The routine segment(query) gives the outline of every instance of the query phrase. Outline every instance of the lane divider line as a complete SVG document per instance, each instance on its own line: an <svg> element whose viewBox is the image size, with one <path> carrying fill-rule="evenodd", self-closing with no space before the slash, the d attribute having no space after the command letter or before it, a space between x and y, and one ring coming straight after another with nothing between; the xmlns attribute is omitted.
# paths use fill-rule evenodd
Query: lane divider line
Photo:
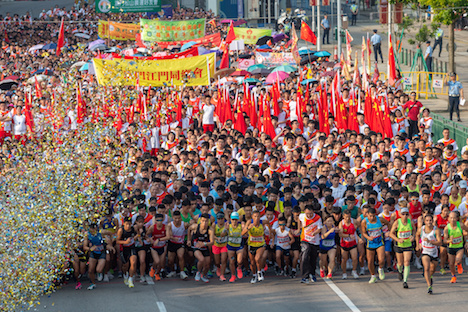
<svg viewBox="0 0 468 312"><path fill-rule="evenodd" d="M356 312L360 312L360 308L359 310L356 306L343 291L340 290L338 286L337 286L329 279L323 279L325 282L336 294L349 308L351 311Z"/></svg>

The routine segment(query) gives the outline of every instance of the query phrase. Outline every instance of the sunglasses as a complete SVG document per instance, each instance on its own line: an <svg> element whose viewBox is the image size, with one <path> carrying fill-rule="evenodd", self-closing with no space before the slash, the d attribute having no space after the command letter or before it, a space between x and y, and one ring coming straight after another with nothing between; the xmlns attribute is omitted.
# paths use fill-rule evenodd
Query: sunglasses
<svg viewBox="0 0 468 312"><path fill-rule="evenodd" d="M279 226L285 226L287 224L281 223L283 224L279 224Z"/></svg>
<svg viewBox="0 0 468 312"><path fill-rule="evenodd" d="M402 215L409 215L409 213L402 213Z"/></svg>
<svg viewBox="0 0 468 312"><path fill-rule="evenodd" d="M163 222L163 219L157 219L154 221L159 222Z"/></svg>

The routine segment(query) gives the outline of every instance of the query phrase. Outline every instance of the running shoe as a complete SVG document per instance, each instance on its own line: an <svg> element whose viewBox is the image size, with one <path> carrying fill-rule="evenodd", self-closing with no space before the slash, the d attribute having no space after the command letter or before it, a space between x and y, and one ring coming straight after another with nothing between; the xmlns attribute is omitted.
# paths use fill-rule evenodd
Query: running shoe
<svg viewBox="0 0 468 312"><path fill-rule="evenodd" d="M403 288L408 289L409 288L407 282L403 282Z"/></svg>
<svg viewBox="0 0 468 312"><path fill-rule="evenodd" d="M188 277L188 275L184 272L186 271L181 271L180 273L180 277L182 280L186 280Z"/></svg>
<svg viewBox="0 0 468 312"><path fill-rule="evenodd" d="M456 283L457 281L457 280L456 276L452 276L450 283Z"/></svg>
<svg viewBox="0 0 468 312"><path fill-rule="evenodd" d="M145 276L143 275L141 276L140 277L140 283L145 283L146 281Z"/></svg>
<svg viewBox="0 0 468 312"><path fill-rule="evenodd" d="M385 275L384 270L379 268L379 278L380 280L384 280L385 279Z"/></svg>
<svg viewBox="0 0 468 312"><path fill-rule="evenodd" d="M310 275L310 278L309 279L311 283L315 283L317 281L315 275Z"/></svg>
<svg viewBox="0 0 468 312"><path fill-rule="evenodd" d="M429 286L428 289L427 293L428 291L428 294L433 294L432 286Z"/></svg>
<svg viewBox="0 0 468 312"><path fill-rule="evenodd" d="M323 278L325 277L325 273L324 270L320 269L320 277Z"/></svg>
<svg viewBox="0 0 468 312"><path fill-rule="evenodd" d="M358 276L357 271L353 270L352 273L354 279L359 279L359 274Z"/></svg>
<svg viewBox="0 0 468 312"><path fill-rule="evenodd" d="M419 258L416 258L415 263L416 268L418 269L422 269L423 267Z"/></svg>
<svg viewBox="0 0 468 312"><path fill-rule="evenodd" d="M130 288L134 288L133 278L131 276L128 280L128 287Z"/></svg>
<svg viewBox="0 0 468 312"><path fill-rule="evenodd" d="M277 276L282 274L280 274L280 270L279 266L275 266L275 273Z"/></svg>
<svg viewBox="0 0 468 312"><path fill-rule="evenodd" d="M81 282L77 282L75 289L78 290L82 289L82 286Z"/></svg>
<svg viewBox="0 0 468 312"><path fill-rule="evenodd" d="M230 279L229 280L230 284L231 283L235 282L236 277L234 277L236 276L232 274Z"/></svg>
<svg viewBox="0 0 468 312"><path fill-rule="evenodd" d="M103 280L103 281L108 283L109 282L109 278L107 274L105 274Z"/></svg>
<svg viewBox="0 0 468 312"><path fill-rule="evenodd" d="M258 279L257 281L257 276L255 275L254 274L250 282L252 284L253 284L257 283Z"/></svg>
<svg viewBox="0 0 468 312"><path fill-rule="evenodd" d="M226 279L224 275L221 275L219 279L221 281L226 281Z"/></svg>
<svg viewBox="0 0 468 312"><path fill-rule="evenodd" d="M152 266L151 269L149 273L149 276L153 278L155 274L155 270Z"/></svg>
<svg viewBox="0 0 468 312"><path fill-rule="evenodd" d="M370 281L369 279L369 284L372 284L377 282L377 280L376 276L371 276Z"/></svg>
<svg viewBox="0 0 468 312"><path fill-rule="evenodd" d="M195 276L195 281L200 281L201 277L200 272L197 272Z"/></svg>
<svg viewBox="0 0 468 312"><path fill-rule="evenodd" d="M388 267L387 268L387 272L393 272L393 268L390 266Z"/></svg>
<svg viewBox="0 0 468 312"><path fill-rule="evenodd" d="M463 274L463 268L461 263L460 263L456 265L458 274L460 275Z"/></svg>
<svg viewBox="0 0 468 312"><path fill-rule="evenodd" d="M446 273L446 270L443 268L440 269L440 274L443 275L447 274Z"/></svg>
<svg viewBox="0 0 468 312"><path fill-rule="evenodd" d="M281 276L285 275L285 271L283 270L281 270L279 274L279 276Z"/></svg>
<svg viewBox="0 0 468 312"><path fill-rule="evenodd" d="M308 284L310 284L310 280L306 278L302 278L301 281L301 283Z"/></svg>
<svg viewBox="0 0 468 312"><path fill-rule="evenodd" d="M176 276L176 272L175 271L171 271L171 272L167 274L168 279L169 278L174 277Z"/></svg>
<svg viewBox="0 0 468 312"><path fill-rule="evenodd" d="M347 278L347 274L345 273L343 273L342 278L344 280L348 279Z"/></svg>
<svg viewBox="0 0 468 312"><path fill-rule="evenodd" d="M243 278L243 274L242 269L238 268L237 271L237 276L240 280L241 279ZM231 275L234 276L234 275L235 274Z"/></svg>
<svg viewBox="0 0 468 312"><path fill-rule="evenodd" d="M124 284L128 286L128 273L125 273L123 277L124 277Z"/></svg>
<svg viewBox="0 0 468 312"><path fill-rule="evenodd" d="M97 279L100 283L103 279L103 274L102 273L98 273L97 275Z"/></svg>
<svg viewBox="0 0 468 312"><path fill-rule="evenodd" d="M261 272L257 274L257 277L259 282L264 280L264 274L265 273Z"/></svg>
<svg viewBox="0 0 468 312"><path fill-rule="evenodd" d="M403 279L403 272L399 272L398 270L398 277L399 281L402 281Z"/></svg>
<svg viewBox="0 0 468 312"><path fill-rule="evenodd" d="M326 278L328 279L332 279L332 273L329 273Z"/></svg>
<svg viewBox="0 0 468 312"><path fill-rule="evenodd" d="M221 275L221 271L220 267L217 267L216 270L216 274L219 278Z"/></svg>
<svg viewBox="0 0 468 312"><path fill-rule="evenodd" d="M212 274L211 270L209 270L206 275L208 279L209 278L212 278L213 276L213 272Z"/></svg>
<svg viewBox="0 0 468 312"><path fill-rule="evenodd" d="M92 290L96 288L96 285L95 284L91 284L87 289L88 290Z"/></svg>
<svg viewBox="0 0 468 312"><path fill-rule="evenodd" d="M156 274L155 273L154 278L156 281L160 281L161 279L161 278L160 274Z"/></svg>
<svg viewBox="0 0 468 312"><path fill-rule="evenodd" d="M266 264L263 270L266 271L268 270L268 265Z"/></svg>
<svg viewBox="0 0 468 312"><path fill-rule="evenodd" d="M296 270L292 270L291 273L290 278L295 278L296 276Z"/></svg>
<svg viewBox="0 0 468 312"><path fill-rule="evenodd" d="M361 266L359 275L365 275L365 269L366 268L362 267Z"/></svg>
<svg viewBox="0 0 468 312"><path fill-rule="evenodd" d="M201 281L203 281L205 283L209 283L209 280L206 276L202 275L201 275L201 279L200 277Z"/></svg>
<svg viewBox="0 0 468 312"><path fill-rule="evenodd" d="M110 281L111 280L115 278L113 274L109 273L107 273L107 275Z"/></svg>

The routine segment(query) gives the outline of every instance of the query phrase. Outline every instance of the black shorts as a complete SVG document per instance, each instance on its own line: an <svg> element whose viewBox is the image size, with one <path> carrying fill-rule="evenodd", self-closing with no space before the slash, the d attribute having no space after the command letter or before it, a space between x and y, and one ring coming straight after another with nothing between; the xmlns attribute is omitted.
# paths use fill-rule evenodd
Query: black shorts
<svg viewBox="0 0 468 312"><path fill-rule="evenodd" d="M422 254L421 257L421 258L424 257L429 257L431 262L433 261L438 262L439 258L438 257L434 257L430 255L426 254Z"/></svg>
<svg viewBox="0 0 468 312"><path fill-rule="evenodd" d="M75 249L75 252L77 256L79 261L81 262L85 262L86 264L87 260L87 256L86 252L83 251L79 249Z"/></svg>
<svg viewBox="0 0 468 312"><path fill-rule="evenodd" d="M300 237L294 237L295 239L294 243L291 244L291 251L298 250L300 251L301 249L300 241Z"/></svg>
<svg viewBox="0 0 468 312"><path fill-rule="evenodd" d="M134 246L130 247L123 247L123 249L121 253L120 252L121 258L121 260L123 264L124 264L128 263L131 256L136 256L137 254L136 250Z"/></svg>
<svg viewBox="0 0 468 312"><path fill-rule="evenodd" d="M196 251L200 251L204 257L210 257L210 253L209 249L203 249L193 248L194 253Z"/></svg>
<svg viewBox="0 0 468 312"><path fill-rule="evenodd" d="M174 253L181 248L184 248L184 244L182 244L174 243L169 241L167 247L168 252L172 252Z"/></svg>
<svg viewBox="0 0 468 312"><path fill-rule="evenodd" d="M156 251L159 256L160 256L164 253L165 249L166 248L162 247L157 248L151 247L151 251L152 250Z"/></svg>
<svg viewBox="0 0 468 312"><path fill-rule="evenodd" d="M353 249L357 248L357 245L355 245L351 247L345 247L341 246L342 249L347 252L351 251Z"/></svg>
<svg viewBox="0 0 468 312"><path fill-rule="evenodd" d="M400 247L396 245L394 245L394 250L396 253L400 253L413 251L413 247Z"/></svg>
<svg viewBox="0 0 468 312"><path fill-rule="evenodd" d="M269 245L266 245L266 250L269 252L274 252L276 249L274 244L273 248L272 249L271 245L267 244Z"/></svg>
<svg viewBox="0 0 468 312"><path fill-rule="evenodd" d="M463 250L463 247L457 248L450 248L449 246L448 250L448 254L453 255L455 255L459 252L457 251Z"/></svg>
<svg viewBox="0 0 468 312"><path fill-rule="evenodd" d="M322 254L327 254L328 252L329 251L333 249L335 249L336 251L337 247L335 246L331 248L326 250L321 248L319 248L319 253Z"/></svg>
<svg viewBox="0 0 468 312"><path fill-rule="evenodd" d="M264 245L262 246L257 247L249 246L248 245L249 252L253 255L255 256L257 252L258 249L263 248L266 246Z"/></svg>
<svg viewBox="0 0 468 312"><path fill-rule="evenodd" d="M92 258L98 260L104 259L105 261L106 257L106 252L104 251L100 253L90 252L90 258Z"/></svg>
<svg viewBox="0 0 468 312"><path fill-rule="evenodd" d="M148 253L150 249L150 246L149 245L145 245L140 247L135 247L137 254L141 251L146 251L144 252Z"/></svg>

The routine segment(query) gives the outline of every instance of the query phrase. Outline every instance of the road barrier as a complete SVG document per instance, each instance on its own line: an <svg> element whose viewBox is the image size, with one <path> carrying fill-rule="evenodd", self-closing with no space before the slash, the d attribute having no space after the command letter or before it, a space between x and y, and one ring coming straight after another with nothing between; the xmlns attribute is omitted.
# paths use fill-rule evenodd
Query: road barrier
<svg viewBox="0 0 468 312"><path fill-rule="evenodd" d="M437 98L438 95L444 96L448 96L448 92L449 88L447 84L443 81L446 76L446 72L437 72L415 71L411 72L400 72L404 78L404 88L405 92L416 91L419 99L423 93L425 95L425 99L432 98ZM458 75L457 78L458 81Z"/></svg>
<svg viewBox="0 0 468 312"><path fill-rule="evenodd" d="M464 126L461 124L450 120L438 114L431 113L433 120L433 125L432 129L433 137L433 141L436 142L443 137L442 132L445 128L449 129L450 133L450 137L454 139L457 143L458 147L458 157L461 158L461 148L466 145L466 140L468 137L468 127Z"/></svg>

